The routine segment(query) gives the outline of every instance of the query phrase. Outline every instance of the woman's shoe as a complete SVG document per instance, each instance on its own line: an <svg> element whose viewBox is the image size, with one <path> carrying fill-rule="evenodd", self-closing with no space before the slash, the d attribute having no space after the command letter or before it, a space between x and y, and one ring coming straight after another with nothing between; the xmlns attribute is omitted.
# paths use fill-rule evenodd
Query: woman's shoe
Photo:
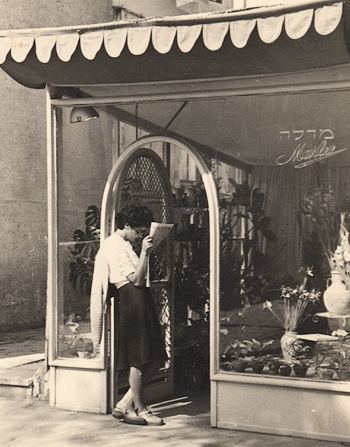
<svg viewBox="0 0 350 447"><path fill-rule="evenodd" d="M136 425L147 425L147 424L146 420L142 417L138 415L134 409L124 409L117 407L112 411L112 416L117 419L126 423Z"/></svg>
<svg viewBox="0 0 350 447"><path fill-rule="evenodd" d="M163 420L157 416L152 413L151 411L146 410L137 414L144 419L148 425L156 426L160 426L165 424Z"/></svg>

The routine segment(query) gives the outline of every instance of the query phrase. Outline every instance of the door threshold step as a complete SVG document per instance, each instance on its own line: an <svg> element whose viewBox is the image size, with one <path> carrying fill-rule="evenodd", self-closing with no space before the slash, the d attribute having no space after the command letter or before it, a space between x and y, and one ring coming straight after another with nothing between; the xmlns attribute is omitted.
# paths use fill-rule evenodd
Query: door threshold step
<svg viewBox="0 0 350 447"><path fill-rule="evenodd" d="M11 398L26 398L40 395L43 384L45 372L45 358L44 354L35 354L33 355L1 359L0 360L0 397Z"/></svg>
<svg viewBox="0 0 350 447"><path fill-rule="evenodd" d="M26 364L30 364L36 362L42 361L46 358L44 353L40 353L38 354L33 354L24 356L12 357L0 359L0 371L3 369L7 369L16 367L21 366Z"/></svg>

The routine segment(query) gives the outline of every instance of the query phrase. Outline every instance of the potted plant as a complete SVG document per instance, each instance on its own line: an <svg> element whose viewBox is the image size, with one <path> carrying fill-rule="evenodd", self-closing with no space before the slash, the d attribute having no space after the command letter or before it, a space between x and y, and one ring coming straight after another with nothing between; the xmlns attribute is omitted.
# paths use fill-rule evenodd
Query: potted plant
<svg viewBox="0 0 350 447"><path fill-rule="evenodd" d="M269 372L269 373L273 375L277 375L279 371L281 364L281 359L276 357L269 356L268 358L267 365Z"/></svg>
<svg viewBox="0 0 350 447"><path fill-rule="evenodd" d="M248 362L246 358L245 358L249 351L247 344L236 339L233 343L230 343L221 356L221 365L224 370L233 370L236 372L244 372L247 366L248 366Z"/></svg>
<svg viewBox="0 0 350 447"><path fill-rule="evenodd" d="M311 364L311 362L309 359L303 358L299 358L301 359L297 359L292 362L292 367L296 377L305 377L308 370Z"/></svg>
<svg viewBox="0 0 350 447"><path fill-rule="evenodd" d="M309 225L304 225L304 234L309 235L309 243L312 239L315 250L319 245L322 247L323 257L327 262L331 277L327 283L327 289L324 294L324 304L327 310L332 314L341 315L347 315L350 311L350 256L349 233L347 228L346 215L345 211L349 212L349 200L347 199L339 207L335 202L333 188L329 185L319 187L313 192L306 195L304 199L304 204L301 208L301 213L307 218ZM320 260L316 260L319 265L319 273L325 270L321 267Z"/></svg>
<svg viewBox="0 0 350 447"><path fill-rule="evenodd" d="M86 338L82 335L79 335L76 342L77 352L78 356L81 358L89 358L90 356L89 348L90 340Z"/></svg>
<svg viewBox="0 0 350 447"><path fill-rule="evenodd" d="M285 376L289 376L291 374L292 368L290 364L285 362L282 362L280 365L279 371L280 375Z"/></svg>
<svg viewBox="0 0 350 447"><path fill-rule="evenodd" d="M346 330L338 329L337 331L333 331L331 335L339 337L339 349L334 351L333 350L333 354L330 365L330 368L336 371L338 379L341 380L346 381L350 380L350 339L349 334Z"/></svg>
<svg viewBox="0 0 350 447"><path fill-rule="evenodd" d="M81 330L79 322L80 317L76 317L73 313L68 318L66 325L68 325L71 332L70 335L59 334L59 340L63 343L65 356L69 357L73 357L78 356L82 358L89 358L93 351L93 347L92 340L84 335L86 334L81 334Z"/></svg>
<svg viewBox="0 0 350 447"><path fill-rule="evenodd" d="M324 305L329 312L336 315L346 315L350 313L350 253L349 232L346 224L345 213L341 213L340 227L339 232L339 242L331 260L332 264L331 275L331 284L328 284L328 287L324 293Z"/></svg>
<svg viewBox="0 0 350 447"><path fill-rule="evenodd" d="M301 324L311 317L315 312L315 308L318 303L321 292L314 290L309 291L305 289L307 277L305 277L303 284L300 286L291 287L282 286L281 291L281 297L283 301L283 314L280 316L274 309L272 302L266 300L263 305L263 309L268 309L277 319L285 330L285 334L281 337L281 346L284 359L290 362L296 359L297 353L295 351L294 344L298 338L297 331ZM312 271L308 268L308 274L312 276Z"/></svg>
<svg viewBox="0 0 350 447"><path fill-rule="evenodd" d="M223 369L229 370L233 370L236 372L244 372L249 364L252 367L253 373L261 373L268 360L269 356L265 351L265 348L273 343L273 340L262 343L254 339L250 340L244 340L242 341L236 340L228 346L222 355L222 361Z"/></svg>
<svg viewBox="0 0 350 447"><path fill-rule="evenodd" d="M257 374L261 374L264 368L268 361L269 357L266 351L266 347L273 344L274 340L270 340L266 342L260 342L255 339L250 340L244 340L243 344L244 342L248 349L250 355L247 359L249 364L252 368L253 373Z"/></svg>
<svg viewBox="0 0 350 447"><path fill-rule="evenodd" d="M271 221L270 217L265 216L263 205L265 198L265 194L261 192L259 188L250 187L247 179L240 185L233 179L229 179L230 183L235 187L235 191L232 195L232 199L226 198L220 201L220 220L221 262L220 269L222 281L220 285L221 293L221 304L229 310L237 305L244 307L262 300L262 295L268 287L268 281L263 275L263 269L268 261L260 246L262 238L272 242L276 239L275 233L269 229ZM245 227L243 242L237 242L237 237L241 232L241 227Z"/></svg>
<svg viewBox="0 0 350 447"><path fill-rule="evenodd" d="M238 184L234 179L230 178L229 181L235 188L235 193L233 193L231 205L235 207L240 206L239 211L233 216L237 219L235 225L242 219L249 221L244 237L243 249L244 255L244 264L245 276L248 276L248 272L258 276L261 274L261 270L266 261L266 257L263 252L259 249L259 233L269 241L273 242L276 238L275 233L269 229L271 218L266 216L263 208L263 204L265 199L265 194L261 192L259 188L255 188L249 187L248 180L245 180L242 184Z"/></svg>
<svg viewBox="0 0 350 447"><path fill-rule="evenodd" d="M85 214L85 231L78 229L74 230L73 238L75 242L74 248L70 248L69 259L69 263L70 271L69 280L73 288L77 295L78 300L70 311L78 312L80 315L84 315L89 306L91 289L94 267L95 258L100 246L100 210L94 205L90 205Z"/></svg>

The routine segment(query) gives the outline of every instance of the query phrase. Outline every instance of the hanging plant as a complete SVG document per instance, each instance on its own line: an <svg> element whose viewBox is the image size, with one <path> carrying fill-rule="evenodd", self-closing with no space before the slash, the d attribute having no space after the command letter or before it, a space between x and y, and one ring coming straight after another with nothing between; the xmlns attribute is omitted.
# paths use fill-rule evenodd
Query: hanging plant
<svg viewBox="0 0 350 447"><path fill-rule="evenodd" d="M263 292L269 283L262 273L268 261L267 257L259 248L259 240L263 237L273 243L276 239L275 233L270 230L271 219L265 213L263 206L265 199L265 194L258 188L249 187L247 179L241 185L233 179L229 179L230 183L236 188L231 200L221 201L221 212L222 218L220 227L222 252L220 270L222 279L221 290L222 300L226 308L230 308L230 301L239 299L239 304L244 306L263 298ZM242 255L239 243L238 230L244 221L246 222L242 245Z"/></svg>
<svg viewBox="0 0 350 447"><path fill-rule="evenodd" d="M100 210L94 205L90 205L85 214L85 231L78 229L74 231L73 238L76 243L73 249L70 249L69 259L70 263L70 271L69 280L74 290L84 296L90 296L95 258L100 246Z"/></svg>
<svg viewBox="0 0 350 447"><path fill-rule="evenodd" d="M261 273L261 268L266 262L266 257L264 253L259 250L259 233L269 241L273 243L276 239L275 233L269 229L271 222L271 218L266 216L263 207L265 199L265 194L261 192L259 188L253 189L249 187L248 180L245 180L242 184L238 184L235 180L230 178L230 183L235 186L236 190L233 194L232 201L232 206L239 206L244 207L234 215L235 219L246 219L248 223L244 236L243 248L244 258L244 268L245 274L252 273L256 276Z"/></svg>

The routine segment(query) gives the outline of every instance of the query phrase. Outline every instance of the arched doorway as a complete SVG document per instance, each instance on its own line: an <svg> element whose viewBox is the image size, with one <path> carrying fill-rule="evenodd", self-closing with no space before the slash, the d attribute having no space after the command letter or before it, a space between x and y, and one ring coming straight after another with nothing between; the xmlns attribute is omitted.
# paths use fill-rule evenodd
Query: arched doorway
<svg viewBox="0 0 350 447"><path fill-rule="evenodd" d="M209 270L210 300L213 305L214 301L213 297L218 295L219 279L219 234L218 203L215 183L210 171L203 158L196 149L181 140L164 136L148 136L136 141L127 148L118 159L113 168L107 181L102 203L101 218L101 241L114 231L114 221L115 213L126 203L141 204L149 206L152 210L157 221L167 223L172 221L173 217L171 187L167 171L160 157L153 151L145 147L157 143L166 143L175 146L194 159L204 185L208 203L210 260ZM174 338L173 305L174 283L173 274L174 268L173 264L174 256L172 241L168 240L167 245L162 252L156 254L153 264L153 273L155 277L151 283L151 287L158 311L159 317L165 331L165 339L170 361L157 377L155 383L151 383L152 398L161 398L173 393L173 342ZM111 408L119 398L127 386L127 377L115 373L114 357L115 341L114 336L115 330L113 316L110 320L109 378L108 384ZM110 314L114 315L115 310L112 305Z"/></svg>

